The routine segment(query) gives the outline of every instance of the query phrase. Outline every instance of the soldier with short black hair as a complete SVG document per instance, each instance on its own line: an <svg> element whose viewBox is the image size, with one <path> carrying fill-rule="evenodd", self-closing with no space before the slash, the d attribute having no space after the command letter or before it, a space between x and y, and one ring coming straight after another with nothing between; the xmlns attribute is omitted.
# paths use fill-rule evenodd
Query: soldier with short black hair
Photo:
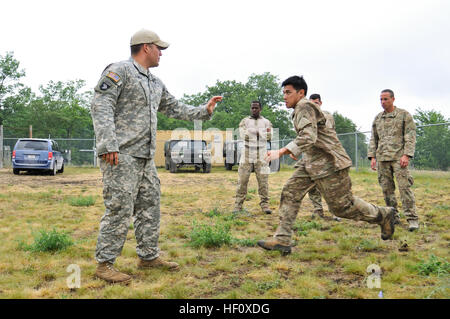
<svg viewBox="0 0 450 319"><path fill-rule="evenodd" d="M393 90L386 89L381 92L380 100L384 111L379 113L374 119L372 127L372 133L368 153L368 157L371 162L371 168L378 171L378 180L383 192L386 205L397 208L397 201L395 195L395 190L394 175L397 182L403 207L409 226L409 230L412 231L419 229L418 217L416 210L414 192L410 189L414 181L408 169L409 159L414 157L416 138L416 126L412 116L405 110L394 106L395 97ZM397 214L395 222L399 223L399 217Z"/></svg>
<svg viewBox="0 0 450 319"><path fill-rule="evenodd" d="M271 138L272 130L272 126L271 122L260 114L261 110L261 103L258 101L252 101L250 109L251 115L242 119L239 125L240 136L244 143L244 148L241 155L238 171L238 183L236 193L234 212L238 212L242 210L247 193L247 187L252 170L254 171L258 182L258 193L260 197L260 206L263 212L270 215L272 212L269 206L269 195L268 176L270 172L270 168L264 158L267 151L267 143Z"/></svg>
<svg viewBox="0 0 450 319"><path fill-rule="evenodd" d="M160 222L160 183L154 161L156 145L157 112L161 112L170 117L186 120L203 119L210 119L217 102L222 101L220 96L212 97L207 104L201 107L195 107L183 104L170 94L161 80L150 73L149 68L158 67L162 49L166 49L169 44L161 40L156 33L144 29L135 33L131 39L131 56L129 60L111 64L106 67L96 87L91 106L91 110L96 138L97 152L101 159L100 166L103 176L105 213L101 219L95 256L98 263L96 276L108 282L129 283L132 277L120 272L112 266L121 252L126 239L129 225L132 217L137 243L136 251L139 258L138 268L163 267L176 271L179 267L178 263L166 261L159 257L158 243Z"/></svg>
<svg viewBox="0 0 450 319"><path fill-rule="evenodd" d="M333 128L327 127L325 116L318 106L306 98L307 90L307 85L303 77L294 76L287 79L282 83L284 99L287 108L293 108L292 119L298 136L285 147L267 153L266 161L275 160L288 153L295 161L299 155L303 153L304 159L296 163L296 168L293 174L284 185L280 200L280 223L272 239L259 241L257 245L268 250L277 250L285 254L291 253L291 245L292 229L303 198L310 189L316 186L327 202L330 212L339 217L356 220L361 220L373 224L378 224L381 228L381 236L383 240L391 239L395 230L394 220L396 211L394 207L380 207L366 202L352 194L349 170L351 160L337 137L336 132Z"/></svg>

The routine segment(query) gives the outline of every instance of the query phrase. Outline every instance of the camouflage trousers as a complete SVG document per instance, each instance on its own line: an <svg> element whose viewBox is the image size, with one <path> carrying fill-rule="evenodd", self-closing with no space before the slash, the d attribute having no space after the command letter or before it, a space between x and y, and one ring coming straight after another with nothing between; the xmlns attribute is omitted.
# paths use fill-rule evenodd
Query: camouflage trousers
<svg viewBox="0 0 450 319"><path fill-rule="evenodd" d="M317 187L313 187L308 193L309 198L313 204L314 212L323 212L323 208L321 199L322 197L321 193L318 191Z"/></svg>
<svg viewBox="0 0 450 319"><path fill-rule="evenodd" d="M238 170L238 182L236 194L235 205L235 209L241 209L246 197L247 193L247 188L250 176L253 168L257 179L258 185L258 193L260 197L260 205L263 209L269 207L269 196L268 177L270 170L268 164L264 161L258 161L255 163L240 163Z"/></svg>
<svg viewBox="0 0 450 319"><path fill-rule="evenodd" d="M339 217L356 220L360 220L377 225L380 221L380 212L388 212L390 208L373 205L366 202L352 194L350 177L347 169L341 170L321 179L313 180L309 177L303 167L299 167L284 185L281 196L279 214L280 212L280 223L274 235L275 238L283 244L290 245L290 240L292 236L292 228L297 216L303 197L315 186L323 196L328 206L331 213Z"/></svg>
<svg viewBox="0 0 450 319"><path fill-rule="evenodd" d="M103 197L106 210L101 220L95 256L98 262L113 262L120 255L126 239L131 220L132 218L137 242L136 252L138 256L145 260L151 260L159 256L158 244L160 221L160 184L155 165L153 160L138 158L123 154L119 154L119 165L113 166L100 159L100 166L103 177Z"/></svg>
<svg viewBox="0 0 450 319"><path fill-rule="evenodd" d="M415 198L411 188L414 182L413 177L411 176L407 167L402 168L399 161L377 161L378 180L383 192L386 205L397 208L398 204L395 194L395 190L394 175L397 182L403 209L407 220L418 220L418 216L416 213Z"/></svg>

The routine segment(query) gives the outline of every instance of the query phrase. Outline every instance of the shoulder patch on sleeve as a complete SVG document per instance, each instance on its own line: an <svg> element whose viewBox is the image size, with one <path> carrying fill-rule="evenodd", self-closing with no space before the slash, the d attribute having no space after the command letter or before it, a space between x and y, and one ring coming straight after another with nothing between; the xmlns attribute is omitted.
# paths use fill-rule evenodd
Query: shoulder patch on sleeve
<svg viewBox="0 0 450 319"><path fill-rule="evenodd" d="M118 83L120 80L120 76L118 74L111 71L109 71L106 76L107 77L114 81L116 83Z"/></svg>
<svg viewBox="0 0 450 319"><path fill-rule="evenodd" d="M110 88L110 85L106 82L101 82L103 83L99 86L100 90L105 91Z"/></svg>

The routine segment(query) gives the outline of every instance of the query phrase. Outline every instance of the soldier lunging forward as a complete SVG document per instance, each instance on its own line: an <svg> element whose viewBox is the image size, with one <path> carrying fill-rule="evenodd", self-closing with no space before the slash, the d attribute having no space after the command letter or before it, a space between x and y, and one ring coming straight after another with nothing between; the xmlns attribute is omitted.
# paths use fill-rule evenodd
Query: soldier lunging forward
<svg viewBox="0 0 450 319"><path fill-rule="evenodd" d="M307 91L307 84L302 77L294 76L289 78L282 83L285 103L287 108L295 108L292 117L297 135L296 139L280 150L268 152L266 160L273 160L288 153L295 159L303 152L304 159L297 162L295 171L285 184L282 191L279 210L280 218L280 223L272 239L258 242L259 247L270 250L278 250L284 253L291 253L291 246L292 228L303 198L312 187L316 186L326 201L331 212L336 216L349 219L365 221L372 224L378 224L381 228L381 236L383 240L391 239L394 232L394 221L396 210L391 207L380 207L366 202L352 194L349 172L351 161L337 137L335 130L327 126L324 114L316 104L305 98Z"/></svg>

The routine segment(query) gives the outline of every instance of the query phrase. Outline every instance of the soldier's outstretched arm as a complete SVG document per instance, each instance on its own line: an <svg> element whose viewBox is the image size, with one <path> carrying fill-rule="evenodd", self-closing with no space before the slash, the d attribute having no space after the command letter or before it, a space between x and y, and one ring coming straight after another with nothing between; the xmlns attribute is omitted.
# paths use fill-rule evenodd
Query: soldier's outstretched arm
<svg viewBox="0 0 450 319"><path fill-rule="evenodd" d="M287 154L289 154L289 155L292 159L297 161L298 159L290 150L285 147L282 148L278 150L272 150L268 151L265 157L265 161L268 162L275 160Z"/></svg>

